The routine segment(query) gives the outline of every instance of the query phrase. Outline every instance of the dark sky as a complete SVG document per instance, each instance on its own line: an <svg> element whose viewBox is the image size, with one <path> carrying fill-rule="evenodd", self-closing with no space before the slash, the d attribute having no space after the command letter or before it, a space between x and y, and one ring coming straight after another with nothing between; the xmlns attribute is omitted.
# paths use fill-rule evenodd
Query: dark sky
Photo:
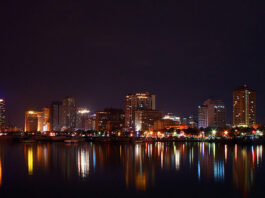
<svg viewBox="0 0 265 198"><path fill-rule="evenodd" d="M196 112L198 106L209 97L224 100L228 110L228 117L230 122L232 117L232 92L234 88L245 83L251 88L257 90L257 110L258 122L265 122L265 0L126 0L102 0L86 1L69 0L35 1L8 0L0 3L0 96L6 99L9 120L14 124L23 126L24 116L24 111L30 108L36 109L69 95L76 97L79 106L87 106L92 110L100 110L106 107L123 107L124 95L128 92L149 91L157 94L157 105L159 109L185 116Z"/></svg>

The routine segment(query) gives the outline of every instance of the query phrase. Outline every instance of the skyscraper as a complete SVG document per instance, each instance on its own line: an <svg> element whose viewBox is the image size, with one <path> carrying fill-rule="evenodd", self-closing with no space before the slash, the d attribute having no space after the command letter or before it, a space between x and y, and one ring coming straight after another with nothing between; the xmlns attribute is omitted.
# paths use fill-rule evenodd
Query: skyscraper
<svg viewBox="0 0 265 198"><path fill-rule="evenodd" d="M127 94L125 100L125 128L127 131L134 130L135 130L135 111L140 110L155 110L156 108L156 106L155 95L148 93L150 92L144 92L146 93Z"/></svg>
<svg viewBox="0 0 265 198"><path fill-rule="evenodd" d="M43 111L26 111L25 114L25 132L39 132L48 131L50 130L49 113L49 108L43 108Z"/></svg>
<svg viewBox="0 0 265 198"><path fill-rule="evenodd" d="M51 126L51 130L56 131L61 131L62 127L62 102L60 101L56 101L51 104L50 111L50 118Z"/></svg>
<svg viewBox="0 0 265 198"><path fill-rule="evenodd" d="M78 108L77 113L76 128L80 130L88 130L87 122L89 118L90 112L87 108Z"/></svg>
<svg viewBox="0 0 265 198"><path fill-rule="evenodd" d="M216 127L225 127L226 125L226 109L224 104L223 101L219 100L217 100L207 99L203 104L202 106L199 106L198 113L198 126L199 128Z"/></svg>
<svg viewBox="0 0 265 198"><path fill-rule="evenodd" d="M26 111L25 114L25 130L23 131L28 132L37 132L38 130L38 124L39 126L38 119L39 121L38 116L38 112L34 111Z"/></svg>
<svg viewBox="0 0 265 198"><path fill-rule="evenodd" d="M240 87L239 87L233 91L233 125L237 127L250 127L254 124L256 124L256 91L250 89L245 85Z"/></svg>
<svg viewBox="0 0 265 198"><path fill-rule="evenodd" d="M136 110L135 113L135 129L136 131L140 131L153 130L154 126L154 122L161 119L162 117L162 111L154 110Z"/></svg>
<svg viewBox="0 0 265 198"><path fill-rule="evenodd" d="M6 114L5 103L4 99L0 99L0 128L4 127L6 119Z"/></svg>
<svg viewBox="0 0 265 198"><path fill-rule="evenodd" d="M49 131L51 130L50 115L50 108L44 107L42 113L43 118L42 131Z"/></svg>
<svg viewBox="0 0 265 198"><path fill-rule="evenodd" d="M67 97L63 99L62 104L62 125L63 123L62 129L64 130L71 129L69 130L74 130L76 126L76 103L74 98L72 97Z"/></svg>
<svg viewBox="0 0 265 198"><path fill-rule="evenodd" d="M105 111L97 111L96 114L96 118L95 122L96 126L96 130L106 130L111 131L116 130L120 130L123 128L124 124L124 111L121 109L107 108L103 110Z"/></svg>

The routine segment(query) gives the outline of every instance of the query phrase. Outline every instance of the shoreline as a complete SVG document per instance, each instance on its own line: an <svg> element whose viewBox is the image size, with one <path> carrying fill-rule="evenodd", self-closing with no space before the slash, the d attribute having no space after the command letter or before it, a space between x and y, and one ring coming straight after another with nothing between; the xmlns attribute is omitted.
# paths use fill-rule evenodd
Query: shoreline
<svg viewBox="0 0 265 198"><path fill-rule="evenodd" d="M76 143L86 142L99 143L127 143L131 144L152 143L159 143L157 142L166 143L193 143L191 142L198 143L212 143L231 144L254 145L261 144L265 144L265 139L262 138L258 139L231 138L227 139L221 138L210 139L194 138L177 138L173 137L165 138L148 138L140 137L142 138L128 137L125 136L123 137L81 137L61 136L0 136L0 142L15 142L28 143L49 142L53 142Z"/></svg>

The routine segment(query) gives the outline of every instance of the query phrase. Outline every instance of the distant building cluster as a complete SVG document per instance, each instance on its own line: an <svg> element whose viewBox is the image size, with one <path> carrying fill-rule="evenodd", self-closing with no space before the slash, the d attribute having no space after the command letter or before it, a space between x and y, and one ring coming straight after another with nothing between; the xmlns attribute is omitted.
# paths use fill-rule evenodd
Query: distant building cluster
<svg viewBox="0 0 265 198"><path fill-rule="evenodd" d="M186 118L182 118L171 113L164 114L161 110L156 110L156 96L148 92L143 93L125 94L125 106L124 110L115 108L106 108L102 111L90 112L89 108L77 107L75 98L71 97L67 97L59 101L53 101L50 105L39 110L29 110L25 112L25 125L24 132L64 131L73 131L77 130L88 131L121 131L125 132L146 131L181 130L191 128L223 128L227 127L226 110L226 106L222 100L209 98L202 103L198 108L198 113L196 117L192 115ZM256 124L256 92L245 85L235 89L233 92L233 127L251 127ZM0 127L1 131L14 131L19 130L8 125L6 121L6 109L4 99L0 99Z"/></svg>
<svg viewBox="0 0 265 198"><path fill-rule="evenodd" d="M250 89L245 85L235 89L233 92L233 127L253 127L256 123L256 91ZM223 101L217 100L207 99L198 109L198 127L200 128L215 127L219 128L223 128L227 125L226 116L226 108Z"/></svg>
<svg viewBox="0 0 265 198"><path fill-rule="evenodd" d="M37 131L41 132L48 131L66 131L83 130L81 131L96 130L98 131L103 130L122 130L124 126L124 111L121 109L107 108L102 111L98 111L92 114L89 109L85 108L77 107L75 98L71 97L67 97L60 101L56 101L51 103L50 107L46 107L41 110L43 111L36 111L30 110L25 112L25 132L33 132Z"/></svg>

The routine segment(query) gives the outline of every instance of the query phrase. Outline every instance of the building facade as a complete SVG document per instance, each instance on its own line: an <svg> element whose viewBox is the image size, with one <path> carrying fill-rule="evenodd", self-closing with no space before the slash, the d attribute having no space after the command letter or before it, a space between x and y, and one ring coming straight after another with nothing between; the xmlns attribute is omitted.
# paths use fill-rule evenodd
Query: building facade
<svg viewBox="0 0 265 198"><path fill-rule="evenodd" d="M42 111L26 111L25 114L25 132L39 132L50 131L50 109L48 108L43 108Z"/></svg>
<svg viewBox="0 0 265 198"><path fill-rule="evenodd" d="M38 131L39 121L39 113L35 111L26 111L25 114L25 127L24 131L27 132L36 132Z"/></svg>
<svg viewBox="0 0 265 198"><path fill-rule="evenodd" d="M239 87L233 91L233 125L236 127L252 127L255 123L256 125L256 91L254 90L249 89L246 85Z"/></svg>
<svg viewBox="0 0 265 198"><path fill-rule="evenodd" d="M154 126L154 122L161 119L162 117L162 111L154 110L136 110L135 113L135 130L138 131L144 131L153 130Z"/></svg>
<svg viewBox="0 0 265 198"><path fill-rule="evenodd" d="M67 97L63 99L62 104L62 130L74 130L76 126L76 111L77 113L76 103L75 99L72 97Z"/></svg>
<svg viewBox="0 0 265 198"><path fill-rule="evenodd" d="M43 118L42 116L43 121L42 126L42 131L49 131L51 130L50 115L50 108L46 107L45 106L42 110L42 114Z"/></svg>
<svg viewBox="0 0 265 198"><path fill-rule="evenodd" d="M111 131L116 130L120 130L123 128L124 124L124 111L121 109L106 108L104 111L97 111L96 114L96 129L97 131L102 130L106 130Z"/></svg>
<svg viewBox="0 0 265 198"><path fill-rule="evenodd" d="M55 101L57 102L52 102L51 106L50 107L50 116L51 130L56 131L61 131L62 127L62 102L60 101Z"/></svg>
<svg viewBox="0 0 265 198"><path fill-rule="evenodd" d="M93 114L89 116L88 120L86 120L86 122L87 130L91 130L95 131L96 129L96 114Z"/></svg>
<svg viewBox="0 0 265 198"><path fill-rule="evenodd" d="M172 120L173 119L166 119L162 118L164 119L156 120L154 123L154 125L153 130L156 131L160 131L172 129L176 130L179 129L181 130L189 128L188 127L188 126L184 124L181 124L180 122Z"/></svg>
<svg viewBox="0 0 265 198"><path fill-rule="evenodd" d="M88 128L88 124L87 122L89 118L90 114L90 111L86 108L78 108L77 113L76 127L78 130L82 130L85 131L89 130Z"/></svg>
<svg viewBox="0 0 265 198"><path fill-rule="evenodd" d="M5 126L6 122L6 114L5 103L4 99L0 99L0 128L3 128Z"/></svg>
<svg viewBox="0 0 265 198"><path fill-rule="evenodd" d="M224 101L218 100L207 99L203 104L202 106L199 106L198 111L198 127L200 128L215 127L219 127L221 128L226 127L226 108L223 102Z"/></svg>
<svg viewBox="0 0 265 198"><path fill-rule="evenodd" d="M144 92L146 93L127 94L125 98L125 130L128 131L132 131L136 130L135 119L135 111L140 110L155 110L156 108L156 99L155 95L148 93L150 92Z"/></svg>

